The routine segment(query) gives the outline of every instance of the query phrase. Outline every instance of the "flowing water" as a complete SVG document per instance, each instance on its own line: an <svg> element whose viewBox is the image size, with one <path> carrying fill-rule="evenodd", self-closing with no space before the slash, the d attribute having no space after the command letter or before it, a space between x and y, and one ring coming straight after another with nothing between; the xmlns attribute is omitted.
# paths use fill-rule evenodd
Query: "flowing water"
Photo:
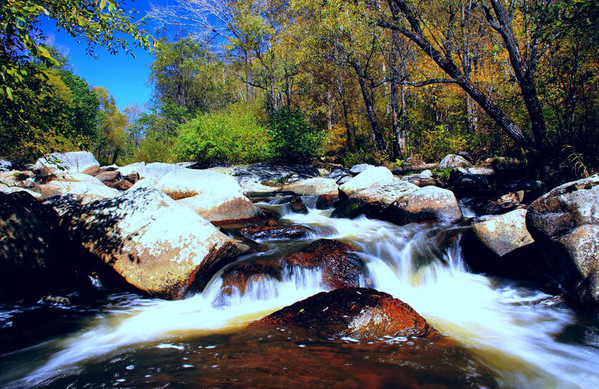
<svg viewBox="0 0 599 389"><path fill-rule="evenodd" d="M305 225L314 231L308 239L293 242L285 241L263 242L269 250L238 259L249 262L291 251L317 238L337 239L354 246L367 266L360 285L389 293L410 305L438 330L461 346L441 350L432 345L409 339L383 339L379 342L361 343L354 340L334 341L311 339L295 339L279 331L251 334L244 329L247 324L276 310L324 290L321 284L322 274L316 270L287 270L280 279L263 276L249 281L245 294L222 295L220 273L214 276L203 293L179 302L150 299L131 293L107 293L99 285L97 296L72 296L73 304L0 305L0 338L5 344L0 351L0 388L35 387L86 388L113 387L285 387L291 385L303 387L487 387L532 388L599 388L599 329L597 320L581 316L539 291L506 281L469 273L462 260L459 242L462 227L438 224L399 226L362 217L353 220L329 218L331 211L321 211L311 208L307 215L287 213L277 199L265 205L283 213L282 223ZM309 206L315 200L306 199Z"/></svg>

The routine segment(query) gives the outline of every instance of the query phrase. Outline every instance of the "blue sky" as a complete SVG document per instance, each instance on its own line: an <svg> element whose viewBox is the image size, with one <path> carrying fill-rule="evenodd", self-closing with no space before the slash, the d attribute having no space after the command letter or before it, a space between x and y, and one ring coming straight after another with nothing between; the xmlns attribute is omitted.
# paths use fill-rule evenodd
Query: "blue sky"
<svg viewBox="0 0 599 389"><path fill-rule="evenodd" d="M106 88L108 92L115 97L117 105L121 110L128 106L135 104L143 108L151 100L152 88L149 82L150 71L149 67L154 58L151 54L141 49L132 50L136 58L121 52L115 55L109 54L104 47L98 46L95 50L96 59L86 54L86 43L77 43L77 39L73 38L63 31L57 31L54 22L50 21L42 23L42 28L49 42L58 48L69 60L75 74L83 78L92 86L100 86ZM125 5L126 10L134 8L139 11L139 17L144 17L151 4L143 0L138 0L134 2L128 1Z"/></svg>

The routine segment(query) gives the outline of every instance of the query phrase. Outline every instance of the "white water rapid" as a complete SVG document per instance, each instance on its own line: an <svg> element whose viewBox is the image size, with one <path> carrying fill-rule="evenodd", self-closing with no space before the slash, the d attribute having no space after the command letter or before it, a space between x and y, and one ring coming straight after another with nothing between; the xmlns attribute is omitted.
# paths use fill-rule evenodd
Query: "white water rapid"
<svg viewBox="0 0 599 389"><path fill-rule="evenodd" d="M311 209L307 215L285 214L283 221L307 226L315 232L313 236L341 240L355 247L366 264L367 273L361 283L392 295L409 304L439 331L468 348L495 374L501 386L515 388L599 388L599 341L591 336L585 343L562 341L558 336L568 327L576 324L576 314L566 308L539 303L549 296L540 292L467 272L462 260L459 242L449 238L459 236L458 227L422 225L399 226L362 217L353 220L329 218L330 212ZM217 273L203 293L183 301L168 301L136 298L126 306L91 320L82 331L39 347L49 350L38 360L28 360L28 367L21 367L14 379L2 380L0 384L10 388L46 385L58 377L78 374L81 362L106 360L126 350L145 347L174 348L180 347L173 339L189 336L235 331L249 322L323 290L320 272L304 270L285 274L282 281L266 277L250 281L244 295L236 294L224 298L220 293L222 281Z"/></svg>

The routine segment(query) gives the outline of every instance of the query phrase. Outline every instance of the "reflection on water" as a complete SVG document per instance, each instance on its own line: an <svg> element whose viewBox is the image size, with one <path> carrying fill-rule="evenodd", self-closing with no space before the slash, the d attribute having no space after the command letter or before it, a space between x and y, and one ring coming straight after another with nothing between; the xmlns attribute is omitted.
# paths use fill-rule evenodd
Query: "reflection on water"
<svg viewBox="0 0 599 389"><path fill-rule="evenodd" d="M465 353L459 348L435 349L432 345L389 342L362 344L290 339L280 334L246 334L244 328L247 323L323 290L320 271L314 270L285 270L281 281L267 276L249 280L245 294L221 295L222 278L217 273L203 293L182 301L166 301L128 296L107 301L100 309L91 309L69 330L40 339L24 348L12 350L0 356L0 385L9 387L52 386L60 387L141 386L159 387L174 382L196 386L242 386L252 384L281 387L301 383L305 387L339 386L348 387L380 387L429 383L453 387L599 387L599 359L597 326L562 306L542 303L549 295L506 282L468 273L461 258L459 240L460 226L426 225L399 226L362 217L353 220L329 218L330 211L310 210L307 215L284 214L283 222L306 225L315 233L314 238L324 237L341 240L354 246L366 265L363 283L391 294L409 304L441 332L465 347L471 353ZM18 327L14 321L31 308L11 306L0 309L0 332ZM249 261L284 251L287 241L268 243L269 251L242 260ZM283 206L270 204L281 212Z"/></svg>

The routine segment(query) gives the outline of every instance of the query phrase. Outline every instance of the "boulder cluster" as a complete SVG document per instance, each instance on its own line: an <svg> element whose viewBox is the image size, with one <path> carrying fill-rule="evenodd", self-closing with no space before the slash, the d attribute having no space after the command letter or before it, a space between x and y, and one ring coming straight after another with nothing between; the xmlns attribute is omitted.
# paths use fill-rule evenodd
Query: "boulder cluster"
<svg viewBox="0 0 599 389"><path fill-rule="evenodd" d="M306 226L279 225L273 212L259 207L250 199L274 193L287 194L287 206L291 212L308 213L302 196L318 197L315 207L322 209L334 208L331 216L352 218L363 215L402 225L410 223L460 224L463 232L461 244L466 262L472 271L535 282L564 296L572 305L592 311L599 306L599 175L562 185L546 193L543 183L537 181L505 180L500 185L492 180L500 173L498 166L510 165L509 160L475 167L461 156L448 156L438 166L450 175L444 177L412 167L393 169L360 164L350 169L336 167L328 172L305 166L254 165L247 167L197 169L191 164L140 163L122 167L115 166L101 167L89 152L46 155L34 165L16 168L3 161L0 176L0 298L19 298L29 293L44 293L44 288L85 282L88 278L108 277L150 296L177 300L202 290L221 269L222 295L243 294L250 279L281 278L283 272L314 268L322 272L325 292L281 310L256 323L256 327L292 327L315 332L319 337L369 339L391 336L429 337L437 333L405 303L374 290L358 288L365 278L363 261L349 244L322 238L283 256L262 262L237 260L239 255L261 248L260 242L275 239L304 239L312 233ZM323 317L322 312L329 310L333 314ZM235 234L224 233L233 227Z"/></svg>

